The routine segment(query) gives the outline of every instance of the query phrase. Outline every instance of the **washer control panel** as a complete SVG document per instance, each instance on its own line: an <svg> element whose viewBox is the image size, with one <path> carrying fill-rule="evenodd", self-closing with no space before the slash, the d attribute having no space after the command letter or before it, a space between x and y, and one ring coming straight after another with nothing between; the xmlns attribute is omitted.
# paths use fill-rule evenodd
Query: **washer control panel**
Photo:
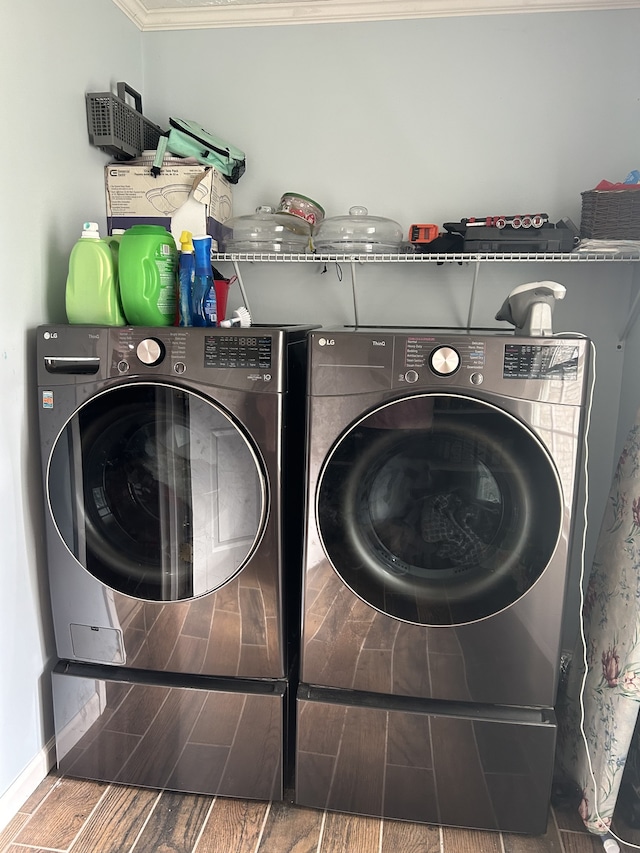
<svg viewBox="0 0 640 853"><path fill-rule="evenodd" d="M109 330L109 356L108 360L110 375L125 378L141 377L147 380L175 380L205 387L224 387L228 389L249 390L261 393L281 393L286 380L285 357L287 342L284 332L271 327L260 327L224 329L217 327L123 327Z"/></svg>
<svg viewBox="0 0 640 853"><path fill-rule="evenodd" d="M168 327L155 333L151 330L134 327L113 330L112 338L113 346L112 370L121 376L138 372L142 368L159 368L159 374L207 380L217 370L225 370L225 377L230 378L230 370L238 376L226 383L236 385L244 381L255 382L257 376L262 381L270 381L281 348L276 335L271 331L226 329L205 327L197 328Z"/></svg>
<svg viewBox="0 0 640 853"><path fill-rule="evenodd" d="M145 382L178 382L202 389L214 388L270 394L281 394L286 390L291 367L294 382L303 369L310 327L302 326L277 327L256 325L248 328L192 327L142 327L134 326L112 327L57 324L38 327L38 383L48 391L54 386L104 383L110 380Z"/></svg>

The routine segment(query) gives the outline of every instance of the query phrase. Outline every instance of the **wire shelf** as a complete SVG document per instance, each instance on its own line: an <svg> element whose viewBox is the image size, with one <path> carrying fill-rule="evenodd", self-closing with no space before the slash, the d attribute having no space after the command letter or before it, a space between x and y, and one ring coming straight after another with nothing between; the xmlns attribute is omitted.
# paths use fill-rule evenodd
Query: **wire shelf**
<svg viewBox="0 0 640 853"><path fill-rule="evenodd" d="M614 252L530 253L472 253L429 254L425 253L387 254L377 253L353 255L309 253L296 254L286 253L213 253L212 258L218 261L274 263L354 263L369 264L392 263L434 263L438 264L449 263L507 262L543 262L566 263L605 262L640 262L640 254L631 252Z"/></svg>
<svg viewBox="0 0 640 853"><path fill-rule="evenodd" d="M471 328L476 289L482 263L504 262L561 263L591 263L596 262L617 263L640 262L639 251L617 251L554 253L446 253L439 254L417 253L382 254L375 253L356 255L312 253L212 253L212 260L232 262L245 305L249 309L248 299L241 270L242 263L306 263L323 264L332 263L349 265L355 325L358 326L358 308L356 290L357 269L359 265L394 263L405 264L439 264L452 263L473 265L473 279L471 287L467 328ZM619 342L624 342L640 311L640 290L638 290L624 329Z"/></svg>

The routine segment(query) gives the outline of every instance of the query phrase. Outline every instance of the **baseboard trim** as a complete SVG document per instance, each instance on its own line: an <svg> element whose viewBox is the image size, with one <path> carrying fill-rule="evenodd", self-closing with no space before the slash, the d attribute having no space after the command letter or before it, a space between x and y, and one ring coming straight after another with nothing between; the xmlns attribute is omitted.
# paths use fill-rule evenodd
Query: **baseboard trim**
<svg viewBox="0 0 640 853"><path fill-rule="evenodd" d="M32 793L55 765L55 740L53 736L4 793L0 798L0 832L6 827Z"/></svg>

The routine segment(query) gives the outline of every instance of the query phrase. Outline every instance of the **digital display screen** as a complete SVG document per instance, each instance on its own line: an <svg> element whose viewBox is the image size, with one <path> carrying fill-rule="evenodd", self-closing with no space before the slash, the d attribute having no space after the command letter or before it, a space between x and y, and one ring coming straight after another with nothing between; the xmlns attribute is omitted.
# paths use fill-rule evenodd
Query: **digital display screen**
<svg viewBox="0 0 640 853"><path fill-rule="evenodd" d="M578 360L579 352L578 347L572 344L546 345L507 344L505 348L503 370L503 377L509 379L553 379L563 381L576 380L578 373Z"/></svg>
<svg viewBox="0 0 640 853"><path fill-rule="evenodd" d="M270 336L243 335L213 336L205 336L204 355L204 366L211 368L238 368L271 369L272 363L272 341Z"/></svg>

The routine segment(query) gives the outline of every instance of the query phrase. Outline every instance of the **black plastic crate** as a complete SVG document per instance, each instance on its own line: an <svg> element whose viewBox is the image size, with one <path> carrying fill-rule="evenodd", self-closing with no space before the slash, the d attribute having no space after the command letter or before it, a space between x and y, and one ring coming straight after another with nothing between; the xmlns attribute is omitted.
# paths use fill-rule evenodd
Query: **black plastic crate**
<svg viewBox="0 0 640 853"><path fill-rule="evenodd" d="M546 223L538 228L519 229L476 226L467 228L464 240L464 253L569 253L575 248L577 237L577 229L570 220L561 220L558 224Z"/></svg>

